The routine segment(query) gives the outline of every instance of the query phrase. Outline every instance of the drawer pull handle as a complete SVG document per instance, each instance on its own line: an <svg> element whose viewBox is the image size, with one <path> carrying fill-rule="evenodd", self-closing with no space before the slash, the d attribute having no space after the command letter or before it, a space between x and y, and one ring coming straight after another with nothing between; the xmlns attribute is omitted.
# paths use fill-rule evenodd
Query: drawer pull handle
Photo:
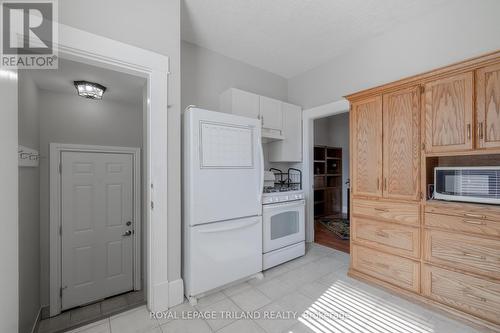
<svg viewBox="0 0 500 333"><path fill-rule="evenodd" d="M377 211L384 212L388 212L389 210L385 208L373 208Z"/></svg>
<svg viewBox="0 0 500 333"><path fill-rule="evenodd" d="M464 216L469 217L476 218L485 219L486 217L486 216L478 214L466 213L464 213Z"/></svg>
<svg viewBox="0 0 500 333"><path fill-rule="evenodd" d="M484 225L486 224L482 221L480 221L468 220L464 219L463 222L465 223L479 225Z"/></svg>
<svg viewBox="0 0 500 333"><path fill-rule="evenodd" d="M385 269L389 269L390 268L388 264L379 263L375 264L380 267Z"/></svg>
<svg viewBox="0 0 500 333"><path fill-rule="evenodd" d="M484 260L486 260L486 257L481 255L477 255L465 252L463 252L463 255L467 257L479 259Z"/></svg>
<svg viewBox="0 0 500 333"><path fill-rule="evenodd" d="M483 297L477 296L473 294L468 293L464 293L464 295L470 298L472 298L478 300L482 302L487 302L487 299Z"/></svg>
<svg viewBox="0 0 500 333"><path fill-rule="evenodd" d="M388 238L390 236L385 232L379 231L375 233L377 234L375 235L382 237Z"/></svg>

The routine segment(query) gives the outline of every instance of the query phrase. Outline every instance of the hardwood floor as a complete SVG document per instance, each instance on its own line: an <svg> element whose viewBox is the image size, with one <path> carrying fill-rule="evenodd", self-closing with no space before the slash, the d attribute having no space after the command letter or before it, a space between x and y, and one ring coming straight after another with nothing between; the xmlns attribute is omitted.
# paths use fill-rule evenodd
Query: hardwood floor
<svg viewBox="0 0 500 333"><path fill-rule="evenodd" d="M315 221L315 237L314 241L319 244L341 251L346 253L350 253L350 244L349 240L343 240L327 229L317 221Z"/></svg>

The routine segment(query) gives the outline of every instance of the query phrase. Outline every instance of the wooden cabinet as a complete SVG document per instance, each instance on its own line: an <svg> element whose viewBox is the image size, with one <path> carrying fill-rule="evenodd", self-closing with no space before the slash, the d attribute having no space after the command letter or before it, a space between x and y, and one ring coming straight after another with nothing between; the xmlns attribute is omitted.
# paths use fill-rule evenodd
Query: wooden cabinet
<svg viewBox="0 0 500 333"><path fill-rule="evenodd" d="M500 283L482 279L452 271L428 265L423 265L422 272L422 291L425 296L456 309L469 313L494 323L500 324Z"/></svg>
<svg viewBox="0 0 500 333"><path fill-rule="evenodd" d="M277 100L267 97L263 96L259 96L260 119L262 120L262 126L263 130L268 131L272 131L281 132L283 129L283 116L282 105L281 101Z"/></svg>
<svg viewBox="0 0 500 333"><path fill-rule="evenodd" d="M419 87L412 87L383 95L383 197L417 200L420 194L419 188L420 140L420 91Z"/></svg>
<svg viewBox="0 0 500 333"><path fill-rule="evenodd" d="M382 196L382 190L381 182L382 176L382 97L378 96L376 97L353 103L351 109L351 149L352 178L351 182L353 195L376 196Z"/></svg>
<svg viewBox="0 0 500 333"><path fill-rule="evenodd" d="M500 206L431 200L421 195L433 181L434 168L440 166L483 166L498 165L500 158L500 51L494 53L350 95L346 97L351 103L350 125L352 206L351 211L351 245L352 253L349 275L379 285L447 311L452 314L489 329L500 332Z"/></svg>
<svg viewBox="0 0 500 333"><path fill-rule="evenodd" d="M354 242L399 255L412 257L416 259L420 258L420 245L419 228L415 227L402 226L397 224L377 221L366 218L353 217L351 222L352 224L352 237Z"/></svg>
<svg viewBox="0 0 500 333"><path fill-rule="evenodd" d="M478 274L495 278L500 280L500 241L493 239L482 238L454 233L435 230L426 230L424 240L424 257L427 262L443 265L452 268L458 268Z"/></svg>
<svg viewBox="0 0 500 333"><path fill-rule="evenodd" d="M478 69L476 73L476 102L477 124L477 132L478 148L500 148L500 63Z"/></svg>
<svg viewBox="0 0 500 333"><path fill-rule="evenodd" d="M424 88L425 136L425 149L426 153L448 152L469 150L473 148L473 99L473 72L468 72L442 78L425 83Z"/></svg>
<svg viewBox="0 0 500 333"><path fill-rule="evenodd" d="M419 292L420 288L420 264L416 261L381 252L361 246L355 244L351 247L352 267L366 275L382 280L399 287L414 292Z"/></svg>
<svg viewBox="0 0 500 333"><path fill-rule="evenodd" d="M283 119L283 131L284 139L279 141L269 142L269 162L302 162L302 111L301 107L291 104L282 102Z"/></svg>
<svg viewBox="0 0 500 333"><path fill-rule="evenodd" d="M352 212L353 216L365 217L378 220L379 221L391 222L408 225L419 226L420 222L419 203L414 203L400 202L372 200L353 198L353 207Z"/></svg>

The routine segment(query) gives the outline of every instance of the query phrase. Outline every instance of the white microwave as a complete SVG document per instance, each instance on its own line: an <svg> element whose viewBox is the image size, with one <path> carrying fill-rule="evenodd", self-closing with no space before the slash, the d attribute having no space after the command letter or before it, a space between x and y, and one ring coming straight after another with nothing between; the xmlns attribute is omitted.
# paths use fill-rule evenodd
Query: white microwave
<svg viewBox="0 0 500 333"><path fill-rule="evenodd" d="M491 167L436 167L434 170L434 199L492 204L500 204L500 166L493 166Z"/></svg>

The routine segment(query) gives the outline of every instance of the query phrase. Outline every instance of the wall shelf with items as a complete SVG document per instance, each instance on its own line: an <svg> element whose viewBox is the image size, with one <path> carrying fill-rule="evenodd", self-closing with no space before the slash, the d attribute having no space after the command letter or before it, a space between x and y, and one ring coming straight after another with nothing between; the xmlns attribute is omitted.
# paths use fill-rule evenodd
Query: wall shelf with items
<svg viewBox="0 0 500 333"><path fill-rule="evenodd" d="M314 160L313 164L314 170L314 216L317 218L341 213L342 209L342 148L323 146L314 146Z"/></svg>

